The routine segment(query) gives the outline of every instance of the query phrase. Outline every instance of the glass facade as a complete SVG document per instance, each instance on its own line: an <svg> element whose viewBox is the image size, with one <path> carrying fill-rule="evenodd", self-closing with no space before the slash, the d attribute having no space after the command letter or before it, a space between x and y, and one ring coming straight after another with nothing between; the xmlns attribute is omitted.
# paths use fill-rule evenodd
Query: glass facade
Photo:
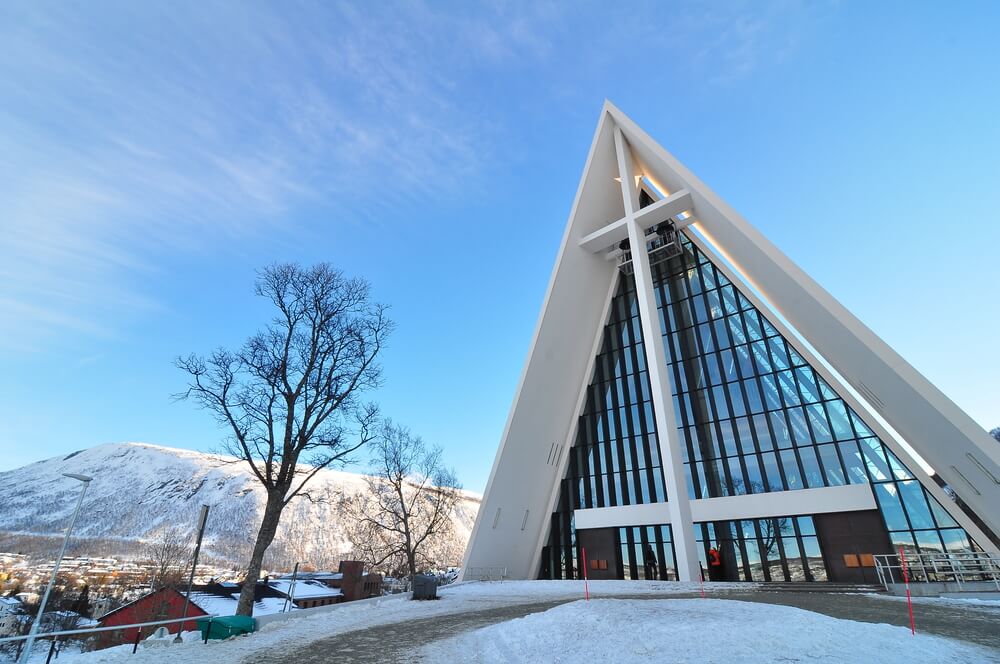
<svg viewBox="0 0 1000 664"><path fill-rule="evenodd" d="M686 237L681 254L651 266L669 374L689 498L699 499L856 484L870 484L892 545L915 552L972 551L976 545L894 454L733 283ZM573 510L664 502L668 491L661 468L633 276L622 272L610 312L551 523L549 540L542 553L542 578L576 578L578 572ZM749 580L825 580L828 576L813 521L807 514L786 517L694 524L703 566L708 549L715 545L726 558L730 578ZM648 578L644 555L653 544L660 578L667 578L674 559L669 527L620 524L617 534L623 578Z"/></svg>
<svg viewBox="0 0 1000 664"><path fill-rule="evenodd" d="M703 571L708 569L708 550L714 546L718 548L731 579L750 581L827 581L827 572L812 518L808 516L771 518L695 524L698 553Z"/></svg>
<svg viewBox="0 0 1000 664"><path fill-rule="evenodd" d="M578 561L572 514L575 509L661 502L666 500L663 472L660 464L650 392L633 277L622 275L611 305L593 375L577 425L576 441L570 451L567 472L561 483L556 510L551 519L549 544L543 552L543 575L547 569L556 578L572 578Z"/></svg>
<svg viewBox="0 0 1000 664"><path fill-rule="evenodd" d="M622 564L622 578L636 580L677 580L671 529L669 524L652 526L637 526L617 528L617 534Z"/></svg>
<svg viewBox="0 0 1000 664"><path fill-rule="evenodd" d="M690 498L704 498L864 483L871 483L893 547L903 546L913 552L972 551L970 537L926 491L903 464L745 296L704 254L685 238L683 254L653 266L653 281L674 390L673 398L685 466L687 490Z"/></svg>

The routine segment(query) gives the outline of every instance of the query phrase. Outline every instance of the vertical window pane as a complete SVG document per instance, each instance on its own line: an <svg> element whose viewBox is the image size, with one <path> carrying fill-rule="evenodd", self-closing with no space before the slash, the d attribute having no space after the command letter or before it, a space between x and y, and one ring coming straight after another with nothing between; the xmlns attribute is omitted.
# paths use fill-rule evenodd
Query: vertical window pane
<svg viewBox="0 0 1000 664"><path fill-rule="evenodd" d="M838 399L825 404L828 412L835 436L837 440L844 440L854 438L854 432L849 422L846 409L844 403Z"/></svg>
<svg viewBox="0 0 1000 664"><path fill-rule="evenodd" d="M767 452L762 454L763 468L766 475L765 482L769 491L780 491L784 489L784 485L777 461L776 456L774 452Z"/></svg>
<svg viewBox="0 0 1000 664"><path fill-rule="evenodd" d="M785 421L783 412L780 411L770 412L770 420L776 443L779 448L786 448L791 447L791 438Z"/></svg>
<svg viewBox="0 0 1000 664"><path fill-rule="evenodd" d="M811 447L803 447L798 450L802 463L805 475L806 485L810 488L817 488L825 486L823 474L818 463L815 448Z"/></svg>
<svg viewBox="0 0 1000 664"><path fill-rule="evenodd" d="M781 450L781 461L787 483L789 490L795 490L805 488L796 460L794 450L790 449Z"/></svg>
<svg viewBox="0 0 1000 664"><path fill-rule="evenodd" d="M943 540L947 551L951 553L964 552L970 552L972 549L963 529L958 528L953 529L945 529L940 531Z"/></svg>
<svg viewBox="0 0 1000 664"><path fill-rule="evenodd" d="M822 443L831 442L833 439L832 433L826 419L823 407L819 404L810 404L806 409L814 437L817 443Z"/></svg>
<svg viewBox="0 0 1000 664"><path fill-rule="evenodd" d="M727 386L732 404L732 415L736 417L740 417L747 414L747 412L743 401L741 389L739 383L731 383Z"/></svg>
<svg viewBox="0 0 1000 664"><path fill-rule="evenodd" d="M767 450L774 449L774 445L768 425L768 419L766 415L762 414L758 414L753 417L753 427L757 437L759 445L761 450Z"/></svg>
<svg viewBox="0 0 1000 664"><path fill-rule="evenodd" d="M747 472L748 482L747 493L763 493L765 489L764 479L756 455L751 454L743 457Z"/></svg>
<svg viewBox="0 0 1000 664"><path fill-rule="evenodd" d="M802 408L789 408L787 411L795 444L798 446L804 446L811 445L813 442L806 420L804 412Z"/></svg>
<svg viewBox="0 0 1000 664"><path fill-rule="evenodd" d="M917 480L898 482L899 492L902 498L913 529L935 528L922 488Z"/></svg>
<svg viewBox="0 0 1000 664"><path fill-rule="evenodd" d="M817 448L823 465L828 486L837 486L846 484L847 482L842 471L836 448L832 443L826 445L822 445Z"/></svg>
<svg viewBox="0 0 1000 664"><path fill-rule="evenodd" d="M870 438L860 441L859 445L864 454L868 469L874 481L882 481L891 479L891 477L887 463L882 453L882 446L878 440Z"/></svg>
<svg viewBox="0 0 1000 664"><path fill-rule="evenodd" d="M827 576L826 571L818 541L816 537L807 536L803 536L802 539L804 554L808 564L809 580L816 581L827 581Z"/></svg>
<svg viewBox="0 0 1000 664"><path fill-rule="evenodd" d="M819 390L813 379L813 371L808 367L803 366L795 369L795 374L799 384L802 393L803 399L806 403L814 403L820 401L820 397Z"/></svg>
<svg viewBox="0 0 1000 664"><path fill-rule="evenodd" d="M923 531L918 531L914 533L918 546L921 552L927 554L940 553L944 553L944 547L936 530L927 530Z"/></svg>
<svg viewBox="0 0 1000 664"><path fill-rule="evenodd" d="M750 413L760 413L764 411L764 407L757 386L755 379L751 379L743 382L743 384L747 395L747 406Z"/></svg>
<svg viewBox="0 0 1000 664"><path fill-rule="evenodd" d="M944 528L957 526L957 524L947 511L943 508L933 496L927 495L925 490L925 494L939 528Z"/></svg>
<svg viewBox="0 0 1000 664"><path fill-rule="evenodd" d="M847 441L838 444L846 469L848 482L852 484L867 483L868 479L863 458L855 441Z"/></svg>
<svg viewBox="0 0 1000 664"><path fill-rule="evenodd" d="M899 499L898 492L894 484L888 483L878 484L874 485L877 500L889 530L901 530L908 529L909 527L903 512L901 503Z"/></svg>

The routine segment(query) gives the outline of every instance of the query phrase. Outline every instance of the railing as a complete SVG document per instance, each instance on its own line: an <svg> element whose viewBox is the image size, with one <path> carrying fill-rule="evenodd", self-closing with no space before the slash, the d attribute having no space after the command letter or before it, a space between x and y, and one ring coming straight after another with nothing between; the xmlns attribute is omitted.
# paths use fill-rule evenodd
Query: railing
<svg viewBox="0 0 1000 664"><path fill-rule="evenodd" d="M52 639L47 662L51 659L53 650L57 641L62 637L106 632L121 631L138 628L133 648L133 653L137 651L138 644L143 633L143 628L155 626L179 623L193 622L200 618L216 618L217 614L190 616L183 618L162 620L131 624L56 631L52 632L40 632L33 635L25 635L0 638L0 645L22 641L32 638L37 641Z"/></svg>
<svg viewBox="0 0 1000 664"><path fill-rule="evenodd" d="M961 590L962 583L979 582L992 582L1000 592L1000 554L978 552L976 553L933 553L927 554L905 553L906 571L911 582L955 582ZM874 556L876 572L880 581L888 590L890 584L903 583L903 562L898 554L879 554Z"/></svg>
<svg viewBox="0 0 1000 664"><path fill-rule="evenodd" d="M469 567L463 578L467 580L491 581L495 580L502 581L509 578L507 567Z"/></svg>

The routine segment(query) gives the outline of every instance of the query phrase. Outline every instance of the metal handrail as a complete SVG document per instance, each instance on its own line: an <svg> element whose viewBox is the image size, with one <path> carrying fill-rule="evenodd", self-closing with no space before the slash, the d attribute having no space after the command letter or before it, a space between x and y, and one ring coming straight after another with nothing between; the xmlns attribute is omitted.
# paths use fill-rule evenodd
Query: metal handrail
<svg viewBox="0 0 1000 664"><path fill-rule="evenodd" d="M482 581L483 580L490 581L495 578L501 582L508 577L508 567L469 567L467 577Z"/></svg>
<svg viewBox="0 0 1000 664"><path fill-rule="evenodd" d="M124 630L139 627L170 624L181 622L189 622L204 618L212 618L219 617L218 613L209 615L191 616L184 618L164 620L132 624L70 630L65 630L54 632L40 632L34 635L36 639L52 638L56 637L89 633ZM30 635L21 635L23 636L7 637L0 638L0 643L5 643L28 639Z"/></svg>
<svg viewBox="0 0 1000 664"><path fill-rule="evenodd" d="M953 581L961 588L964 581L992 581L1000 592L1000 555L982 552L968 553L905 553L905 560L910 582L941 582ZM888 590L890 584L894 584L903 580L902 575L903 561L898 553L874 555L876 572L880 582ZM899 570L896 575L892 570Z"/></svg>

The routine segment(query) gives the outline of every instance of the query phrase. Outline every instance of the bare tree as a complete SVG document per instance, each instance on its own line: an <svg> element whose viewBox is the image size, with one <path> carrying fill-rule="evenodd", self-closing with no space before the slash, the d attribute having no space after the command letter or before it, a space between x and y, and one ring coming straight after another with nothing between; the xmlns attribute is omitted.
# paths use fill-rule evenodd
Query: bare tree
<svg viewBox="0 0 1000 664"><path fill-rule="evenodd" d="M152 569L151 592L167 586L176 586L183 580L185 567L191 555L191 549L188 538L182 529L175 528L164 528L145 544L144 558Z"/></svg>
<svg viewBox="0 0 1000 664"><path fill-rule="evenodd" d="M283 509L295 496L304 495L307 483L321 470L344 460L370 439L378 408L360 401L364 392L380 384L381 372L377 359L394 324L387 318L385 306L371 302L369 284L361 278L346 279L341 272L323 263L307 268L292 264L275 264L258 272L256 294L269 300L279 311L269 325L235 351L218 349L206 359L195 355L177 359L176 365L190 375L188 389L178 398L190 398L212 413L231 433L224 450L246 462L267 493L264 514L253 548L236 614L251 615L255 583L260 573L263 557L275 536Z"/></svg>
<svg viewBox="0 0 1000 664"><path fill-rule="evenodd" d="M368 492L352 496L346 503L349 519L349 536L355 547L355 552L374 568L387 570L391 574L407 574L412 578L420 568L440 563L433 556L434 549L440 549L441 540L451 535L453 510L461 497L461 490L453 471L444 466L441 449L437 447L427 447L420 437L414 435L406 428L385 420L373 443L372 462L374 473L368 480Z"/></svg>

